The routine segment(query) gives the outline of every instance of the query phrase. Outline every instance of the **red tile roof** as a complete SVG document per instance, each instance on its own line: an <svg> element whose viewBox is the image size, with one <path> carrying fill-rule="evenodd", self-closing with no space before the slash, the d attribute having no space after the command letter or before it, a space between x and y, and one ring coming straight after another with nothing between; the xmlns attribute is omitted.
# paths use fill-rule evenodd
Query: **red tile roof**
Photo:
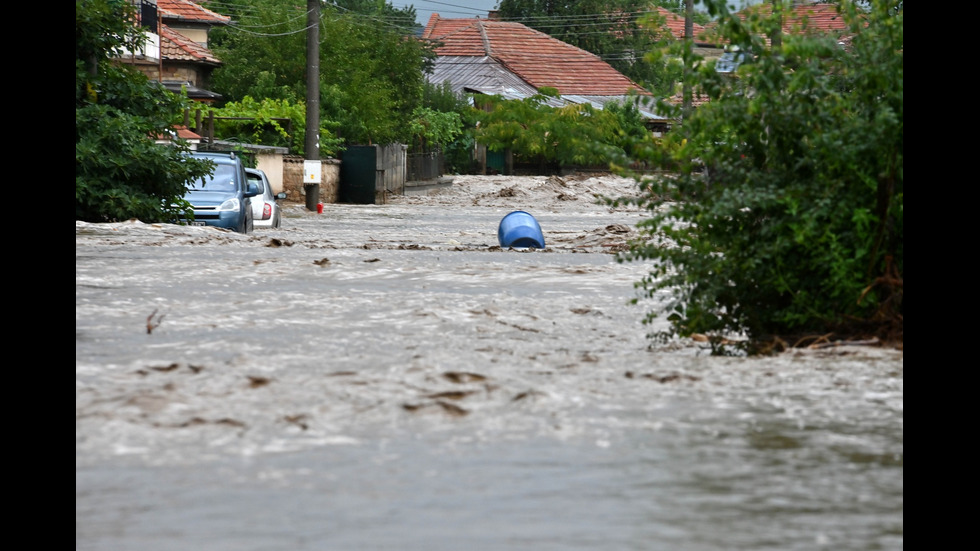
<svg viewBox="0 0 980 551"><path fill-rule="evenodd" d="M201 139L202 136L190 130L186 126L180 125L174 127L178 137L186 140L195 139Z"/></svg>
<svg viewBox="0 0 980 551"><path fill-rule="evenodd" d="M710 98L706 95L702 95L700 92L692 91L691 103L692 107L698 107L709 102ZM683 105L683 91L679 91L665 100L668 103L679 106Z"/></svg>
<svg viewBox="0 0 980 551"><path fill-rule="evenodd" d="M157 0L158 11L162 19L175 19L183 21L206 23L218 25L225 25L231 22L231 18L209 10L190 0Z"/></svg>
<svg viewBox="0 0 980 551"><path fill-rule="evenodd" d="M161 24L161 54L163 59L167 61L191 61L203 63L220 64L220 60L214 56L211 50L191 40L185 36L171 29L166 25Z"/></svg>
<svg viewBox="0 0 980 551"><path fill-rule="evenodd" d="M666 9L658 6L656 9L660 16L666 19L666 26L673 38L679 40L685 38L685 18ZM692 30L696 38L704 32L704 26L692 22Z"/></svg>
<svg viewBox="0 0 980 551"><path fill-rule="evenodd" d="M829 33L837 36L847 32L847 23L838 11L838 5L830 3L815 2L800 4L792 7L788 12L783 13L782 33L797 35L805 32L809 34ZM736 14L744 20L751 15L765 16L771 13L772 7L769 3L750 5ZM705 30L714 33L714 21L706 26Z"/></svg>
<svg viewBox="0 0 980 551"><path fill-rule="evenodd" d="M836 4L824 3L794 5L789 12L784 13L782 31L788 34L801 34L805 30L810 33L838 33L847 29L847 24L840 15ZM750 13L770 14L772 9L770 4L766 3L748 7L739 14L742 15Z"/></svg>
<svg viewBox="0 0 980 551"><path fill-rule="evenodd" d="M176 125L164 132L155 134L155 139L163 141L167 141L171 140L175 137L186 140L201 140L202 136L190 130L185 125Z"/></svg>
<svg viewBox="0 0 980 551"><path fill-rule="evenodd" d="M435 50L438 56L469 56L477 58L490 57L536 88L547 87L556 88L562 95L585 95L616 96L627 95L631 89L646 94L644 89L595 55L518 23L475 18L443 19L437 14L432 14L421 38L437 43Z"/></svg>

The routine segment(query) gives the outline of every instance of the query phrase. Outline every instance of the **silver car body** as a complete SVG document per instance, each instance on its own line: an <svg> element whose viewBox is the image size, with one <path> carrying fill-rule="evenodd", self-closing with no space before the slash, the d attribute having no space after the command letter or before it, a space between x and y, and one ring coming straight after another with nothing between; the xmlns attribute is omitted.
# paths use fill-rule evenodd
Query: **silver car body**
<svg viewBox="0 0 980 551"><path fill-rule="evenodd" d="M249 181L254 181L259 185L260 193L251 199L254 227L279 228L281 225L281 209L276 198L282 198L283 194L275 195L272 191L267 175L261 169L249 168L245 168Z"/></svg>

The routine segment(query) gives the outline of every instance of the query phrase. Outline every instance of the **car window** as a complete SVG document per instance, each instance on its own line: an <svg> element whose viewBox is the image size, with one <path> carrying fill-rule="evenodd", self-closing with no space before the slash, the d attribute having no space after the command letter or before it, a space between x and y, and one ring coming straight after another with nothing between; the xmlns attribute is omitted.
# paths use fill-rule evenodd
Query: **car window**
<svg viewBox="0 0 980 551"><path fill-rule="evenodd" d="M264 188L264 183L262 179L259 175L248 173L247 175L249 182L257 184L260 193L264 193L265 189Z"/></svg>
<svg viewBox="0 0 980 551"><path fill-rule="evenodd" d="M216 164L214 173L210 176L207 176L194 182L190 189L213 191L221 191L232 192L238 190L238 184L235 179L236 171L234 165L220 164Z"/></svg>

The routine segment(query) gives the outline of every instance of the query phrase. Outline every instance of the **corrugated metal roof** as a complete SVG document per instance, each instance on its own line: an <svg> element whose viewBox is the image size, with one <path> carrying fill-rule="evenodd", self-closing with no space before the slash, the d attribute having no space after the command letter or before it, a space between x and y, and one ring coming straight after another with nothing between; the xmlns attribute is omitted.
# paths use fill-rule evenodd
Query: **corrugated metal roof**
<svg viewBox="0 0 980 551"><path fill-rule="evenodd" d="M638 110L645 118L655 120L668 120L668 118L656 113L651 101L649 105L642 101L636 101L640 98L627 96L588 96L564 95L560 98L570 103L583 104L587 103L598 109L603 109L607 103L616 103L621 104L628 103L635 104Z"/></svg>
<svg viewBox="0 0 980 551"><path fill-rule="evenodd" d="M428 76L428 80L435 84L441 84L448 81L454 92L459 93L463 92L467 89L476 90L489 95L508 93L510 91L521 94L525 97L536 93L537 89L508 70L501 64L489 56L440 56L435 60L433 72Z"/></svg>
<svg viewBox="0 0 980 551"><path fill-rule="evenodd" d="M217 100L223 98L220 94L199 88L186 81L181 81L165 80L161 82L168 90L176 94L182 94L186 92L188 98L201 100L205 99L210 100Z"/></svg>

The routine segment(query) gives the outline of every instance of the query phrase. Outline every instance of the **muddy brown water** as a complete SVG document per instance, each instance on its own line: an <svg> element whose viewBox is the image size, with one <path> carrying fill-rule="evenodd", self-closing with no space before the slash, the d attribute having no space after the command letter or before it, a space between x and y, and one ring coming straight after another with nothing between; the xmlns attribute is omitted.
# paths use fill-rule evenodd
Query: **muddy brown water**
<svg viewBox="0 0 980 551"><path fill-rule="evenodd" d="M592 180L464 180L473 186L430 196L394 198L388 205L326 205L323 215L290 205L282 228L243 236L212 229L129 223L76 225L76 550L565 549L903 549L903 351L863 346L797 350L769 358L713 358L697 341L652 344L641 321L653 298L629 305L650 265L617 263L611 253L624 245L642 212L595 205L589 196L613 184ZM497 223L517 208L534 214L546 235L546 250L502 250L496 243Z"/></svg>

